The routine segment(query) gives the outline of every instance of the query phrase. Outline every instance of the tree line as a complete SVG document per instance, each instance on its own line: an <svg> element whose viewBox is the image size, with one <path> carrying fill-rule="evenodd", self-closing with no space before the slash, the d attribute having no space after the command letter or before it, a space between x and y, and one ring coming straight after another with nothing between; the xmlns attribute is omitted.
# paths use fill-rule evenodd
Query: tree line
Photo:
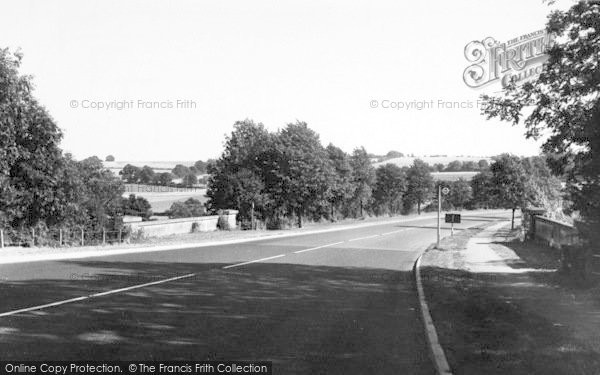
<svg viewBox="0 0 600 375"><path fill-rule="evenodd" d="M226 139L223 155L208 167L209 176L207 208L212 211L229 208L238 208L239 218L246 225L254 218L265 223L268 228L279 228L296 225L301 227L303 220L337 220L343 218L358 218L367 215L392 215L417 211L437 209L437 191L440 186L450 187L450 194L444 198L444 209L483 208L509 208L514 210L530 205L550 205L560 200L560 181L552 175L543 157L522 158L507 154L499 156L481 172L470 181L462 179L452 182L434 180L431 166L417 158L410 167L399 167L394 164L384 164L374 169L369 153L361 146L349 154L332 144L323 146L317 133L304 122L291 123L276 132L270 132L260 123L248 119L234 123L234 130Z"/></svg>
<svg viewBox="0 0 600 375"><path fill-rule="evenodd" d="M163 186L169 186L173 185L173 180L178 179L182 180L180 185L186 187L192 187L206 180L199 180L198 175L206 174L208 163L212 162L199 160L189 167L182 164L178 164L169 172L164 172L158 173L151 167L147 165L140 167L127 163L119 173L121 177L125 182L135 184L143 184Z"/></svg>

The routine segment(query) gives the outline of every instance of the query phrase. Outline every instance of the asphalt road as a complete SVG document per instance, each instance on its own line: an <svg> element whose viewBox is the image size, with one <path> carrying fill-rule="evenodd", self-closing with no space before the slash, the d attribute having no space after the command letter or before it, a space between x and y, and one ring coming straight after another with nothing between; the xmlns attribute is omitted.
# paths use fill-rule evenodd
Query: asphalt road
<svg viewBox="0 0 600 375"><path fill-rule="evenodd" d="M429 358L419 314L411 269L415 260L426 247L436 240L435 219L421 219L332 232L193 249L99 257L67 261L47 261L0 266L0 357L4 360L167 360L256 360L273 361L275 374L433 374L433 367ZM487 224L498 219L498 215L485 217L466 214L457 229Z"/></svg>

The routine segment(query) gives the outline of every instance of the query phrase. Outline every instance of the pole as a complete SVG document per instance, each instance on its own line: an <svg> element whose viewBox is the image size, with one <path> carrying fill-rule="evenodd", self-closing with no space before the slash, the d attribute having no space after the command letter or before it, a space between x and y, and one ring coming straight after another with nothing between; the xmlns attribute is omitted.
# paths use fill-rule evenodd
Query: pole
<svg viewBox="0 0 600 375"><path fill-rule="evenodd" d="M0 229L0 248L4 248L4 234L2 229Z"/></svg>
<svg viewBox="0 0 600 375"><path fill-rule="evenodd" d="M102 241L103 245L107 244L106 243L106 230L104 227L102 230L102 236L103 234Z"/></svg>
<svg viewBox="0 0 600 375"><path fill-rule="evenodd" d="M62 229L59 229L59 247L62 246L63 240L63 238Z"/></svg>
<svg viewBox="0 0 600 375"><path fill-rule="evenodd" d="M81 246L84 246L84 230L85 229L81 228Z"/></svg>
<svg viewBox="0 0 600 375"><path fill-rule="evenodd" d="M436 248L440 248L440 229L441 221L440 223L441 209L441 183L438 187L438 203L437 222L437 243Z"/></svg>
<svg viewBox="0 0 600 375"><path fill-rule="evenodd" d="M254 202L252 202L251 205L251 222L252 230L255 230L254 217Z"/></svg>
<svg viewBox="0 0 600 375"><path fill-rule="evenodd" d="M32 233L32 246L35 247L35 229L33 228L31 229Z"/></svg>

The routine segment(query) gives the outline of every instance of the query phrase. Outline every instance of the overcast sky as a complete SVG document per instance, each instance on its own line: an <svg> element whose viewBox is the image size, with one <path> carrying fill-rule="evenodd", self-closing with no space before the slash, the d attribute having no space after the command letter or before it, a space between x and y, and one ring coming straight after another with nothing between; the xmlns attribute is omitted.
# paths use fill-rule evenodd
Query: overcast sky
<svg viewBox="0 0 600 375"><path fill-rule="evenodd" d="M502 42L543 28L550 8L540 0L382 1L245 1L76 1L3 1L0 17L1 47L20 48L24 54L23 72L34 75L35 94L64 131L63 148L78 157L114 155L121 160L198 160L220 155L224 137L235 121L250 118L275 130L299 119L318 132L324 145L331 142L348 151L363 144L370 153L382 154L391 149L421 155L439 154L487 156L505 152L527 155L538 154L540 142L524 139L522 128L484 119L476 108L440 108L440 102L476 102L482 92L466 86L461 76L468 65L463 53L466 43L492 36ZM382 108L383 101L434 101L434 108L399 110ZM128 102L132 108L90 109L99 102ZM158 102L174 108L144 108L147 102ZM553 6L563 8L572 3L566 1ZM380 104L371 109L373 100Z"/></svg>

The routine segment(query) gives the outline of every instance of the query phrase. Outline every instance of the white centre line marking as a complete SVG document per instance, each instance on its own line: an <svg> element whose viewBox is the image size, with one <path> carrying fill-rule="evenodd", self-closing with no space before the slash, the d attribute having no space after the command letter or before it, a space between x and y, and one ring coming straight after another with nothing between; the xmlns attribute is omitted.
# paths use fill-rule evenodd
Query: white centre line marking
<svg viewBox="0 0 600 375"><path fill-rule="evenodd" d="M251 261L235 264L223 267L223 269L227 269L255 263L268 260L284 257L287 254L281 254L275 256L263 258Z"/></svg>
<svg viewBox="0 0 600 375"><path fill-rule="evenodd" d="M311 251L319 249L336 245L344 243L344 241L340 241L342 242L338 242L320 246L312 248L296 251L293 253L296 254Z"/></svg>
<svg viewBox="0 0 600 375"><path fill-rule="evenodd" d="M89 299L108 295L122 292L141 288L145 287L164 283L177 280L192 277L197 275L195 274L189 274L166 279L148 283L140 284L124 288L117 289L74 298L69 299L55 302L47 304L41 305L0 313L0 317L9 316L25 312L40 310L48 308L76 302L83 301Z"/></svg>
<svg viewBox="0 0 600 375"><path fill-rule="evenodd" d="M123 292L146 287L170 282L182 279L189 278L196 276L198 274L192 273L184 275L165 279L147 283L106 291L59 301L46 304L0 313L0 317L4 317L26 312L34 311L76 302ZM231 268L263 261L278 258L285 256L285 254L281 254L276 256L264 258L223 267L223 269Z"/></svg>
<svg viewBox="0 0 600 375"><path fill-rule="evenodd" d="M350 242L366 239L374 238L380 236L378 233L377 235L373 235L364 237L357 238L348 240L348 242Z"/></svg>
<svg viewBox="0 0 600 375"><path fill-rule="evenodd" d="M394 231L388 232L381 234L382 236L387 235L393 234L405 231L411 228L405 229L407 228L403 229L402 229Z"/></svg>

